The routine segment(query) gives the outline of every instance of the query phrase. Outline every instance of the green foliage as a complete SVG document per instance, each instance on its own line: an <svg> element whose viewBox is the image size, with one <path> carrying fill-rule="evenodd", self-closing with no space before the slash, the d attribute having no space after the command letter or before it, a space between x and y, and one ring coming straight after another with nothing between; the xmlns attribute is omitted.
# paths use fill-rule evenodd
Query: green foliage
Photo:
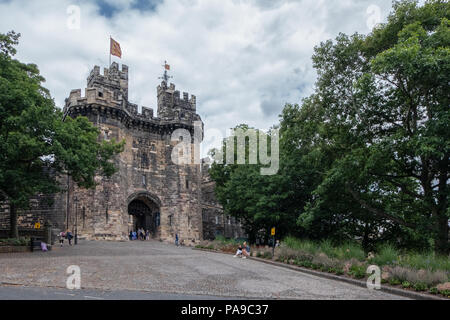
<svg viewBox="0 0 450 320"><path fill-rule="evenodd" d="M449 254L448 224L450 213L448 205L450 156L450 114L448 88L450 77L450 5L449 1L431 0L421 6L415 1L395 1L387 22L376 27L367 35L354 34L350 36L341 34L334 40L325 41L316 47L312 60L318 75L314 93L302 101L301 105L287 103L280 116L280 170L276 176L260 176L258 165L231 165L213 164L210 172L216 183L216 193L226 212L242 220L253 239L259 230L267 230L276 225L282 237L290 234L317 241L328 239L333 243L347 243L361 238L364 251L372 251L382 243L390 243L405 250L433 250L445 254ZM385 250L379 261L388 264L391 252ZM328 241L322 249L334 255ZM241 129L248 130L248 126L241 125Z"/></svg>
<svg viewBox="0 0 450 320"><path fill-rule="evenodd" d="M348 274L349 274L358 279L361 279L366 277L366 266L364 265L353 264L350 268Z"/></svg>
<svg viewBox="0 0 450 320"><path fill-rule="evenodd" d="M417 253L411 252L401 256L399 263L403 266L407 266L418 270L422 269L435 271L440 270L447 270L450 274L450 260L448 256L438 255L433 252L423 253Z"/></svg>
<svg viewBox="0 0 450 320"><path fill-rule="evenodd" d="M28 246L30 241L30 239L25 237L22 237L18 238L12 238L0 239L0 246Z"/></svg>
<svg viewBox="0 0 450 320"><path fill-rule="evenodd" d="M377 251L374 258L370 260L370 262L379 266L392 265L398 264L399 260L399 253L393 246L386 244L388 245L382 245Z"/></svg>
<svg viewBox="0 0 450 320"><path fill-rule="evenodd" d="M217 235L214 240L217 242L221 243L225 245L230 244L234 245L238 245L240 243L236 240L231 238L227 238L222 235Z"/></svg>
<svg viewBox="0 0 450 320"><path fill-rule="evenodd" d="M361 246L355 243L346 243L339 245L333 245L330 240L326 240L321 242L317 242L308 240L303 240L293 237L286 237L283 241L284 246L293 249L305 252L312 254L325 253L329 257L333 258L337 258L341 260L348 260L353 258L362 262L365 258L365 254Z"/></svg>
<svg viewBox="0 0 450 320"><path fill-rule="evenodd" d="M403 281L401 284L403 288L410 288L411 287L411 283L410 283L407 281Z"/></svg>
<svg viewBox="0 0 450 320"><path fill-rule="evenodd" d="M419 283L421 282L414 284L413 288L417 291L425 291L429 288L428 287L425 283Z"/></svg>
<svg viewBox="0 0 450 320"><path fill-rule="evenodd" d="M389 284L394 285L400 285L402 283L399 279L395 278L391 278L390 280L389 278Z"/></svg>
<svg viewBox="0 0 450 320"><path fill-rule="evenodd" d="M437 288L435 287L431 288L430 287L429 293L434 294L438 294L439 292Z"/></svg>
<svg viewBox="0 0 450 320"><path fill-rule="evenodd" d="M41 85L45 80L39 73L38 67L33 64L24 64L12 57L16 52L14 46L18 44L19 33L0 34L0 200L7 200L10 205L12 236L17 237L16 219L15 212L17 208L26 208L29 204L29 198L38 193L53 193L61 190L57 179L59 173L68 173L79 186L89 188L95 185L94 178L97 174L110 176L115 172L115 168L112 157L123 150L124 143L98 141L99 130L90 123L86 117L79 117L75 119L67 117L63 120L63 114L55 105L47 89Z"/></svg>

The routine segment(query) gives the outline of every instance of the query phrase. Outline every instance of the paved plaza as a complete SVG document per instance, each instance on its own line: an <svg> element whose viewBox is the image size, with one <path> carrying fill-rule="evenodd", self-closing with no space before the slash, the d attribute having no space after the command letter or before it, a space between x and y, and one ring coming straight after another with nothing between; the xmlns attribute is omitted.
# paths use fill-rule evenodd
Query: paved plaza
<svg viewBox="0 0 450 320"><path fill-rule="evenodd" d="M66 244L63 248L55 247L49 252L0 254L0 282L2 286L0 292L0 299L4 299L9 287L12 295L20 298L20 286L26 286L56 290L67 293L66 284L68 275L66 271L68 266L75 265L80 266L82 291L91 292L111 292L102 295L107 298L120 298L122 291L125 298L132 295L136 300L140 296L133 293L141 292L143 297L163 297L176 299L176 295L202 298L207 297L273 299L405 299L401 297L307 274L284 268L270 265L253 260L235 258L231 255L212 253L155 241L110 242L80 241L79 245L70 247Z"/></svg>

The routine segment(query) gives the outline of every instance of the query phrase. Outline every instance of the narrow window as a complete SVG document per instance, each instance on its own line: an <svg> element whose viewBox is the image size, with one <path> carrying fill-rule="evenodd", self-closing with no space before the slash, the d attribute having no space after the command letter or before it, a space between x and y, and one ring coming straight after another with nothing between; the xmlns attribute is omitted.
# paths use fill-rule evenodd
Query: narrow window
<svg viewBox="0 0 450 320"><path fill-rule="evenodd" d="M186 189L189 189L189 180L186 179Z"/></svg>
<svg viewBox="0 0 450 320"><path fill-rule="evenodd" d="M146 182L146 175L142 175L142 183L145 187L147 185Z"/></svg>
<svg viewBox="0 0 450 320"><path fill-rule="evenodd" d="M216 225L220 224L219 223L219 217L217 216L216 215L215 220Z"/></svg>

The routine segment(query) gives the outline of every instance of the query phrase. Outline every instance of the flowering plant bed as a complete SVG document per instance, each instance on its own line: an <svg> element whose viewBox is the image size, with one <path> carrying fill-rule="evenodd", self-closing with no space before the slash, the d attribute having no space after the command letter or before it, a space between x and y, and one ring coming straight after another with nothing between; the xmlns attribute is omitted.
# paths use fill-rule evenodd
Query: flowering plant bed
<svg viewBox="0 0 450 320"><path fill-rule="evenodd" d="M450 299L450 272L447 257L436 257L424 254L412 253L401 254L391 247L387 246L383 247L376 253L371 252L367 256L357 244L349 244L338 246L333 246L328 242L317 243L290 238L286 238L280 247L275 248L275 256L272 257L272 248L267 246L252 247L251 256L279 262L300 267L354 279L364 280L368 278L367 268L371 265L379 266L381 271L381 281L383 285L405 290L437 295ZM229 253L235 253L238 243L231 240L224 241L221 239L212 241L205 241L195 247Z"/></svg>

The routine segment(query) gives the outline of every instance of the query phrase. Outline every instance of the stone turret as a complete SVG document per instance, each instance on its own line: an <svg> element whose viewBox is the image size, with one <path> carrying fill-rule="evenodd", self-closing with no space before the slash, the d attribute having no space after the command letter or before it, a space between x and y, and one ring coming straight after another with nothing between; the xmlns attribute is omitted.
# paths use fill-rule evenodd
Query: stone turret
<svg viewBox="0 0 450 320"><path fill-rule="evenodd" d="M128 66L122 64L122 68L123 69L119 70L119 65L114 61L109 68L104 68L103 76L100 73L100 67L95 65L87 79L87 87L92 88L107 89L113 92L113 99L120 101L128 101Z"/></svg>
<svg viewBox="0 0 450 320"><path fill-rule="evenodd" d="M187 92L183 92L183 98L180 97L180 91L175 90L175 86L172 82L168 87L166 81L162 81L160 85L157 88L158 112L158 117L164 119L168 119L195 120L196 110L196 97L192 94L189 100L189 95Z"/></svg>

